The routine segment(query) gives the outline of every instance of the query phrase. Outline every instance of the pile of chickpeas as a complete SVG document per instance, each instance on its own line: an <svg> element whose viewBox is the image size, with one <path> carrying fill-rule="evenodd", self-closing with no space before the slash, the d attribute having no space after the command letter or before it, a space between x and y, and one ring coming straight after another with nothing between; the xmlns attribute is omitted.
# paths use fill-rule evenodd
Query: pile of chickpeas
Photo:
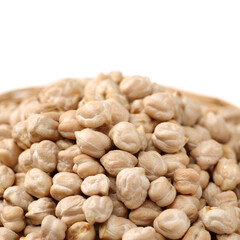
<svg viewBox="0 0 240 240"><path fill-rule="evenodd" d="M118 71L107 74L99 74L96 78L74 79L64 79L43 88L38 94L23 98L19 101L0 101L0 240L93 240L97 239L112 240L162 240L166 239L203 240L215 239L220 240L240 240L240 166L238 161L240 157L240 112L232 107L211 107L181 93L151 82L148 77L134 76L124 76Z"/></svg>

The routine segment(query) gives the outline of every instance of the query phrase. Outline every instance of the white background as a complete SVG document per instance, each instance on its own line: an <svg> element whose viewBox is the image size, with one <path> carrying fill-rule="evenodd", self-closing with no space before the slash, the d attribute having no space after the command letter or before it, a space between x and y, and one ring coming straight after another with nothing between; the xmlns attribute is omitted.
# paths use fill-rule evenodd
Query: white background
<svg viewBox="0 0 240 240"><path fill-rule="evenodd" d="M240 106L239 86L240 76L240 1L202 0L180 1L124 0L116 1L112 0L60 1L43 1L8 0L0 2L0 93L9 90L27 86L42 85L64 77L83 77L94 76L101 72L108 72L112 70L120 70L126 75L135 74L149 76L151 80L163 84L208 95L216 96Z"/></svg>

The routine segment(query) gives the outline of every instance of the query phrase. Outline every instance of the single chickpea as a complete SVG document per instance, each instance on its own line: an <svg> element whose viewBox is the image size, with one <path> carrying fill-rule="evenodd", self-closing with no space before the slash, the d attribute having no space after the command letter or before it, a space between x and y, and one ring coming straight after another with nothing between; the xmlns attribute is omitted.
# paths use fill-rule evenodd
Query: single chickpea
<svg viewBox="0 0 240 240"><path fill-rule="evenodd" d="M118 200L117 195L116 193L110 193L109 196L111 199L113 203L113 208L112 215L118 216L119 217L123 217L127 218L128 216L129 211L128 210L124 204Z"/></svg>
<svg viewBox="0 0 240 240"><path fill-rule="evenodd" d="M4 227L0 227L0 237L1 237L0 239L3 240L11 240L9 239L14 240L19 240L19 235L17 234L13 231L8 228Z"/></svg>
<svg viewBox="0 0 240 240"><path fill-rule="evenodd" d="M100 132L87 128L84 129L80 131L76 131L75 133L77 141L77 145L80 147L80 151L83 153L96 158L100 158L104 155L106 150L108 150L111 146L111 142L110 138L106 135Z"/></svg>
<svg viewBox="0 0 240 240"><path fill-rule="evenodd" d="M109 135L109 137L112 139L115 146L122 150L129 152L133 154L137 152L141 149L141 142L139 134L137 131L135 126L134 125L134 124L127 122L121 122L117 124L110 130Z"/></svg>
<svg viewBox="0 0 240 240"><path fill-rule="evenodd" d="M74 145L73 141L72 141L68 139L61 139L56 141L56 145L58 146L59 151L65 150L70 147Z"/></svg>
<svg viewBox="0 0 240 240"><path fill-rule="evenodd" d="M47 197L43 197L39 199L32 202L28 205L28 211L25 215L30 221L32 225L40 225L44 217L48 215L54 215L55 211L56 205L52 199Z"/></svg>
<svg viewBox="0 0 240 240"><path fill-rule="evenodd" d="M239 234L235 233L233 233L231 234L217 235L216 238L218 240L239 240Z"/></svg>
<svg viewBox="0 0 240 240"><path fill-rule="evenodd" d="M211 206L217 206L218 204L216 200L216 197L218 193L221 193L221 191L219 187L214 183L213 182L209 182L208 186L204 189L203 193L203 197L208 205Z"/></svg>
<svg viewBox="0 0 240 240"><path fill-rule="evenodd" d="M44 217L44 218L41 225L41 234L43 239L59 240L63 240L65 239L67 227L66 224L52 215L48 215Z"/></svg>
<svg viewBox="0 0 240 240"><path fill-rule="evenodd" d="M164 123L159 123L156 127L153 134L152 139L155 146L162 151L163 151L167 153L175 153L181 150L187 141L187 139L184 134L184 129L179 125L175 123L169 122L162 122Z"/></svg>
<svg viewBox="0 0 240 240"><path fill-rule="evenodd" d="M174 186L179 193L184 194L195 194L197 191L200 184L200 177L198 173L194 169L188 168L186 169L179 169L175 170L174 175Z"/></svg>
<svg viewBox="0 0 240 240"><path fill-rule="evenodd" d="M144 108L143 99L138 99L134 100L132 103L131 101L130 108L130 113L135 114L141 113L144 112Z"/></svg>
<svg viewBox="0 0 240 240"><path fill-rule="evenodd" d="M14 184L15 179L15 175L13 170L10 168L4 165L0 165L0 197L3 197L3 194L6 189Z"/></svg>
<svg viewBox="0 0 240 240"><path fill-rule="evenodd" d="M50 189L50 193L53 198L58 201L68 196L80 194L82 181L77 174L68 172L62 172L55 174L52 180L53 182L53 184Z"/></svg>
<svg viewBox="0 0 240 240"><path fill-rule="evenodd" d="M28 235L30 233L36 232L37 233L41 233L41 226L27 225L24 230L24 236Z"/></svg>
<svg viewBox="0 0 240 240"><path fill-rule="evenodd" d="M233 191L223 191L225 192L221 192L215 195L216 201L216 206L220 206L224 204L228 204L234 207L238 207L238 199L236 195Z"/></svg>
<svg viewBox="0 0 240 240"><path fill-rule="evenodd" d="M115 82L118 83L120 83L122 81L123 77L122 73L119 71L111 71L109 74L110 79Z"/></svg>
<svg viewBox="0 0 240 240"><path fill-rule="evenodd" d="M113 150L111 151L110 151L104 155L102 157L100 160L101 163L104 167L107 172L113 176L117 176L117 175L122 169L127 168L135 167L137 165L138 159L132 154L128 152L120 150Z"/></svg>
<svg viewBox="0 0 240 240"><path fill-rule="evenodd" d="M94 226L86 222L77 222L70 226L70 227L67 231L67 235L66 239L69 240L95 240L96 234Z"/></svg>
<svg viewBox="0 0 240 240"><path fill-rule="evenodd" d="M80 221L84 221L85 220L85 216L83 212L83 204L86 200L85 198L79 195L76 195L72 196L66 197L59 201L56 207L55 212L56 216L69 227L70 226L75 223Z"/></svg>
<svg viewBox="0 0 240 240"><path fill-rule="evenodd" d="M124 233L133 228L137 226L128 219L120 217L118 217L114 215L112 215L107 221L100 225L99 230L99 235L100 239L119 240L121 240Z"/></svg>
<svg viewBox="0 0 240 240"><path fill-rule="evenodd" d="M8 124L0 124L0 140L8 138L12 138L12 127Z"/></svg>
<svg viewBox="0 0 240 240"><path fill-rule="evenodd" d="M110 197L106 196L100 197L102 196L95 195L90 197L85 201L84 200L83 206L82 208L86 219L90 224L94 224L96 222L100 223L104 222L110 217L113 210L113 203Z"/></svg>
<svg viewBox="0 0 240 240"><path fill-rule="evenodd" d="M182 240L211 240L211 236L209 232L202 227L198 226L191 226L188 230L183 239Z"/></svg>
<svg viewBox="0 0 240 240"><path fill-rule="evenodd" d="M201 170L200 175L200 184L203 190L204 189L207 187L207 186L209 182L210 176L208 172L204 170Z"/></svg>
<svg viewBox="0 0 240 240"><path fill-rule="evenodd" d="M162 211L159 215L154 221L154 227L156 231L164 236L164 237L172 239L178 239L184 236L190 226L190 221L187 216L183 210L175 209L169 209Z"/></svg>
<svg viewBox="0 0 240 240"><path fill-rule="evenodd" d="M145 169L146 173L146 177L151 181L155 180L161 176L164 176L167 172L167 165L162 157L158 152L154 151L141 151L138 155L138 167L141 167Z"/></svg>
<svg viewBox="0 0 240 240"><path fill-rule="evenodd" d="M24 211L21 207L13 206L5 206L2 208L1 215L1 221L4 227L5 227L15 232L20 232L25 228L26 224L25 222Z"/></svg>
<svg viewBox="0 0 240 240"><path fill-rule="evenodd" d="M17 167L18 172L26 173L29 170L34 167L33 160L32 156L31 151L30 149L27 149L21 153L18 158L18 169Z"/></svg>
<svg viewBox="0 0 240 240"><path fill-rule="evenodd" d="M15 180L14 185L19 186L24 188L25 174L26 173L16 173L15 176Z"/></svg>
<svg viewBox="0 0 240 240"><path fill-rule="evenodd" d="M172 184L170 183L166 177L163 176L151 182L148 194L151 200L157 204L158 206L163 207L170 205L174 200L176 196L176 191Z"/></svg>
<svg viewBox="0 0 240 240"><path fill-rule="evenodd" d="M153 131L153 127L154 129L153 123L150 117L145 113L139 113L137 114L130 114L129 121L130 123L134 124L136 128L142 125L144 129L145 132L148 133L152 133Z"/></svg>
<svg viewBox="0 0 240 240"><path fill-rule="evenodd" d="M42 240L41 233L37 232L33 232L28 234L24 237L22 237L18 240Z"/></svg>
<svg viewBox="0 0 240 240"><path fill-rule="evenodd" d="M116 181L117 191L117 195L118 199L124 203L127 208L131 209L135 209L142 205L142 204L145 200L147 196L147 192L150 185L149 181L145 175L145 171L143 168L137 167L133 167L135 168L126 168L120 171L117 176Z"/></svg>

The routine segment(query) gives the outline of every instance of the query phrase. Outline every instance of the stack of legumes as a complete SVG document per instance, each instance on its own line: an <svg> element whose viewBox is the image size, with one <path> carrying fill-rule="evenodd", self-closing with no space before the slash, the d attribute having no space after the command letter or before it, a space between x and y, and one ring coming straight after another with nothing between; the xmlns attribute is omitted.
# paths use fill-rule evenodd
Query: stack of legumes
<svg viewBox="0 0 240 240"><path fill-rule="evenodd" d="M115 240L161 240L165 239L202 240L214 239L223 240L228 239L235 240L240 239L240 167L238 161L240 157L240 111L222 104L205 102L184 93L152 83L147 77L135 76L123 77L121 73L115 71L108 74L99 74L96 78L76 79L64 79L35 92L31 96L0 101L0 239L5 240L92 240L96 239Z"/></svg>

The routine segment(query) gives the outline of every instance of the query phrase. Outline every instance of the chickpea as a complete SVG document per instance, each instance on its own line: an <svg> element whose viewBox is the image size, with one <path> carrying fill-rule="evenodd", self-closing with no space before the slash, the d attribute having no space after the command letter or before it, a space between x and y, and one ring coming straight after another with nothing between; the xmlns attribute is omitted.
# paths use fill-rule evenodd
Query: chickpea
<svg viewBox="0 0 240 240"><path fill-rule="evenodd" d="M30 233L36 232L34 233L40 233L41 235L41 226L27 225L24 230L24 234L25 236L29 234Z"/></svg>
<svg viewBox="0 0 240 240"><path fill-rule="evenodd" d="M0 227L0 239L3 240L11 240L9 239L14 240L18 240L19 238L19 236L13 231L5 227Z"/></svg>
<svg viewBox="0 0 240 240"><path fill-rule="evenodd" d="M136 128L142 125L144 129L145 132L148 133L152 133L153 131L153 122L152 122L150 117L145 113L141 113L137 114L130 114L129 121L129 122L134 124Z"/></svg>
<svg viewBox="0 0 240 240"><path fill-rule="evenodd" d="M218 204L216 200L216 195L221 192L220 188L214 183L213 182L209 182L208 186L204 189L203 193L203 197L206 201L209 206L217 206Z"/></svg>
<svg viewBox="0 0 240 240"><path fill-rule="evenodd" d="M33 160L32 156L31 151L30 149L27 149L21 153L18 158L18 169L17 167L18 172L26 173L29 170L34 167Z"/></svg>
<svg viewBox="0 0 240 240"><path fill-rule="evenodd" d="M56 145L58 146L59 151L65 150L70 147L74 145L74 144L71 140L67 139L61 139L56 141Z"/></svg>
<svg viewBox="0 0 240 240"><path fill-rule="evenodd" d="M32 232L28 234L24 237L22 237L18 240L42 240L41 233L37 232Z"/></svg>
<svg viewBox="0 0 240 240"><path fill-rule="evenodd" d="M12 129L10 125L8 124L0 124L0 140L2 140L8 138L12 138Z"/></svg>
<svg viewBox="0 0 240 240"><path fill-rule="evenodd" d="M217 238L215 239L220 240L239 240L239 234L235 233L233 233L231 234L218 235L216 236Z"/></svg>
<svg viewBox="0 0 240 240"><path fill-rule="evenodd" d="M209 232L202 227L198 226L194 226L190 227L182 240L211 240L211 236Z"/></svg>
<svg viewBox="0 0 240 240"><path fill-rule="evenodd" d="M0 165L0 197L3 197L3 194L6 189L14 184L15 179L15 175L13 170L10 168L4 165Z"/></svg>
<svg viewBox="0 0 240 240"><path fill-rule="evenodd" d="M26 173L16 173L15 176L15 180L14 185L19 186L24 188L25 174Z"/></svg>
<svg viewBox="0 0 240 240"><path fill-rule="evenodd" d="M128 210L124 204L118 200L117 195L116 193L110 193L109 196L111 199L113 203L113 208L112 215L118 216L119 217L123 217L127 218L128 216Z"/></svg>
<svg viewBox="0 0 240 240"><path fill-rule="evenodd" d="M217 203L216 206L220 206L224 204L228 204L235 207L238 207L238 200L236 194L232 191L226 191L219 193L215 195L216 203Z"/></svg>
<svg viewBox="0 0 240 240"><path fill-rule="evenodd" d="M136 114L144 112L144 108L143 99L138 99L134 100L132 103L131 101L130 109L130 113L135 114Z"/></svg>
<svg viewBox="0 0 240 240"><path fill-rule="evenodd" d="M131 209L135 209L142 205L142 204L145 200L147 196L147 191L150 185L149 181L145 175L145 171L144 169L139 167L134 167L136 168L126 168L120 171L117 176L116 181L117 191L117 195L118 199L124 203L127 208Z"/></svg>

